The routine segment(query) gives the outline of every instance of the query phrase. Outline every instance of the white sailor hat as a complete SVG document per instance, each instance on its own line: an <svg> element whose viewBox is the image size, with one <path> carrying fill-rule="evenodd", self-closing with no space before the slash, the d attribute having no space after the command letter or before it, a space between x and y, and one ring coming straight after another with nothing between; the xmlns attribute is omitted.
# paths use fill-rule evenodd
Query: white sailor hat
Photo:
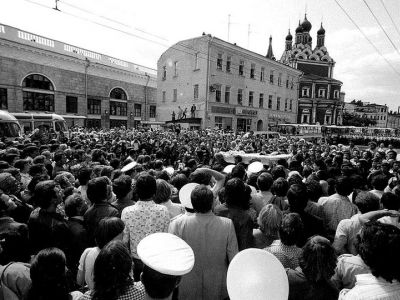
<svg viewBox="0 0 400 300"><path fill-rule="evenodd" d="M256 161L249 164L248 169L247 168L248 173L252 174L260 172L263 168L264 167L262 163L258 161Z"/></svg>
<svg viewBox="0 0 400 300"><path fill-rule="evenodd" d="M233 259L229 265L227 276L227 288L230 299L235 300L250 299L255 300L268 299L281 300L288 299L289 287L288 279L284 267L274 255L262 249L249 248L238 253ZM247 281L242 279L247 277Z"/></svg>
<svg viewBox="0 0 400 300"><path fill-rule="evenodd" d="M193 208L191 200L191 195L192 191L200 184L194 183L188 183L181 188L179 192L179 199L182 205L186 208L193 209Z"/></svg>
<svg viewBox="0 0 400 300"><path fill-rule="evenodd" d="M229 174L230 174L235 166L236 165L231 164L229 165L227 165L223 170L224 173Z"/></svg>
<svg viewBox="0 0 400 300"><path fill-rule="evenodd" d="M190 272L193 268L195 259L193 250L184 240L175 235L168 233L162 233L160 232L151 234L141 240L137 247L137 251L138 255L144 264L150 268L160 273L175 276L181 276Z"/></svg>
<svg viewBox="0 0 400 300"><path fill-rule="evenodd" d="M137 162L133 161L129 163L122 168L121 171L122 172L124 173L129 171L134 168L137 164Z"/></svg>

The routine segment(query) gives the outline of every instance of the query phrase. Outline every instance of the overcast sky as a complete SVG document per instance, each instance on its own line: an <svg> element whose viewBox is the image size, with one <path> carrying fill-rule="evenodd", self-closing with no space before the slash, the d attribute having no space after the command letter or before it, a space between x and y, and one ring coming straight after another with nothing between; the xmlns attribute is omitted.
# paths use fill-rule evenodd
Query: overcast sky
<svg viewBox="0 0 400 300"><path fill-rule="evenodd" d="M273 36L273 48L275 56L279 59L284 49L284 42L289 26L293 34L299 19L303 20L305 11L309 20L313 25L311 33L315 47L316 33L322 20L326 33L325 42L330 55L336 62L334 77L344 82L342 90L346 93L346 101L357 99L387 105L396 111L400 101L400 0L366 0L393 42L393 46L371 14L363 0L337 0L360 27L398 73L394 71L345 15L334 0L203 0L199 1L185 0L61 0L57 4L61 11L50 9L56 5L54 0L0 0L0 23L101 53L156 69L158 57L170 46L181 40L200 36L204 31L225 40L228 40L228 14L231 21L229 41L261 54L266 55L269 35ZM395 21L397 29L393 24L385 10L382 1ZM111 28L129 33L123 33Z"/></svg>

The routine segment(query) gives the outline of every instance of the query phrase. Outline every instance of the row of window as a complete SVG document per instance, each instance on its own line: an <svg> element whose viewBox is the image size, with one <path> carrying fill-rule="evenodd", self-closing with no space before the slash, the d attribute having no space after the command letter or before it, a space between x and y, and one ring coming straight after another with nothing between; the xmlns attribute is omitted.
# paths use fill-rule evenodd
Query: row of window
<svg viewBox="0 0 400 300"><path fill-rule="evenodd" d="M259 73L255 63L251 63L250 67L249 78L251 79L258 80L262 82L266 82L266 74L265 67L260 67ZM283 83L282 73L280 73L276 76L274 70L270 70L269 77L269 82L274 85L275 81L275 78L277 78L276 84L282 87ZM232 72L232 56L226 56L225 70L228 74ZM223 54L219 52L216 64L216 69L222 71L223 71ZM238 70L238 76L245 76L245 61L240 59ZM285 83L286 88L294 89L294 77L287 76Z"/></svg>
<svg viewBox="0 0 400 300"><path fill-rule="evenodd" d="M264 82L266 81L266 76L265 67L260 67L260 70L258 74L256 67L256 64L252 63L250 69L249 78L255 80L259 79L259 81ZM269 77L269 83L274 84L277 77L276 83L279 87L283 85L283 76L281 72L276 76L274 70L270 70ZM231 56L227 56L225 67L225 70L228 74L232 72L232 60ZM238 76L245 76L245 61L240 59L240 63L238 69ZM294 89L294 77L287 76L285 83L286 88ZM222 54L218 54L218 57L216 63L216 69L222 71L223 69L223 61ZM173 77L178 77L178 61L173 62ZM162 68L162 80L166 80L167 76L167 67L165 64ZM198 70L198 55L195 55L195 66L194 71Z"/></svg>
<svg viewBox="0 0 400 300"><path fill-rule="evenodd" d="M268 104L267 109L273 109L280 110L284 108L284 111L293 111L296 109L293 105L293 99L286 98L284 102L281 103L281 97L276 97L276 106L273 105L273 95L268 95ZM222 96L221 85L214 86L215 98L215 102L222 102ZM226 86L225 88L223 100L227 104L231 103L231 86ZM249 91L248 98L248 107L255 107L255 91ZM238 89L237 94L237 104L243 105L244 96L243 95L243 89ZM258 108L265 108L264 99L264 93L259 93L258 102ZM198 100L198 95L199 85L194 85L194 100ZM172 101L175 102L177 101L177 96L178 94L177 89L173 89L172 96ZM167 95L166 91L162 91L162 101L165 102L167 101Z"/></svg>
<svg viewBox="0 0 400 300"><path fill-rule="evenodd" d="M310 87L303 87L301 90L301 97L311 97L311 91ZM327 91L325 88L321 88L319 89L318 90L317 97L320 98L327 98ZM334 90L333 93L333 99L339 99L340 94L339 90Z"/></svg>

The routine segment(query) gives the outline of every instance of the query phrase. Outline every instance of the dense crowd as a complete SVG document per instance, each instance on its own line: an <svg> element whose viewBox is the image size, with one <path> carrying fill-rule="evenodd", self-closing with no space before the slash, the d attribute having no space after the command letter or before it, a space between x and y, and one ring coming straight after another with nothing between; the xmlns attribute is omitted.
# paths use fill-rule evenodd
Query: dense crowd
<svg viewBox="0 0 400 300"><path fill-rule="evenodd" d="M39 131L18 140L0 142L0 298L37 300L58 299L74 300L179 299L245 299L247 294L252 299L400 299L400 162L391 144L370 142L368 147L359 147L351 140L346 144L330 144L325 140L308 141L294 137L269 139L260 135L231 133L215 130L127 130L123 127L111 130L91 130L76 128L67 135L51 136ZM258 156L275 157L285 153L285 158L271 159L266 165ZM283 278L272 272L272 265L283 271ZM257 154L245 163L243 156ZM235 163L226 162L230 155ZM281 284L271 284L275 280L281 280ZM247 250L262 249L261 253ZM263 256L269 263L262 264Z"/></svg>

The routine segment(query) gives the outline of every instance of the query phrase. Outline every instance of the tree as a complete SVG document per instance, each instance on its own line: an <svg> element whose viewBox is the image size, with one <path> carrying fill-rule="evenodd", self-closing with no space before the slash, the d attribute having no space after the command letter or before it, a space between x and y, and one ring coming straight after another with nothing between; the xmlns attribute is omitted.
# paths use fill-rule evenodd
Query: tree
<svg viewBox="0 0 400 300"><path fill-rule="evenodd" d="M376 125L376 120L371 119L357 115L352 113L344 112L343 115L343 125L345 126L349 126L366 127L372 125Z"/></svg>

